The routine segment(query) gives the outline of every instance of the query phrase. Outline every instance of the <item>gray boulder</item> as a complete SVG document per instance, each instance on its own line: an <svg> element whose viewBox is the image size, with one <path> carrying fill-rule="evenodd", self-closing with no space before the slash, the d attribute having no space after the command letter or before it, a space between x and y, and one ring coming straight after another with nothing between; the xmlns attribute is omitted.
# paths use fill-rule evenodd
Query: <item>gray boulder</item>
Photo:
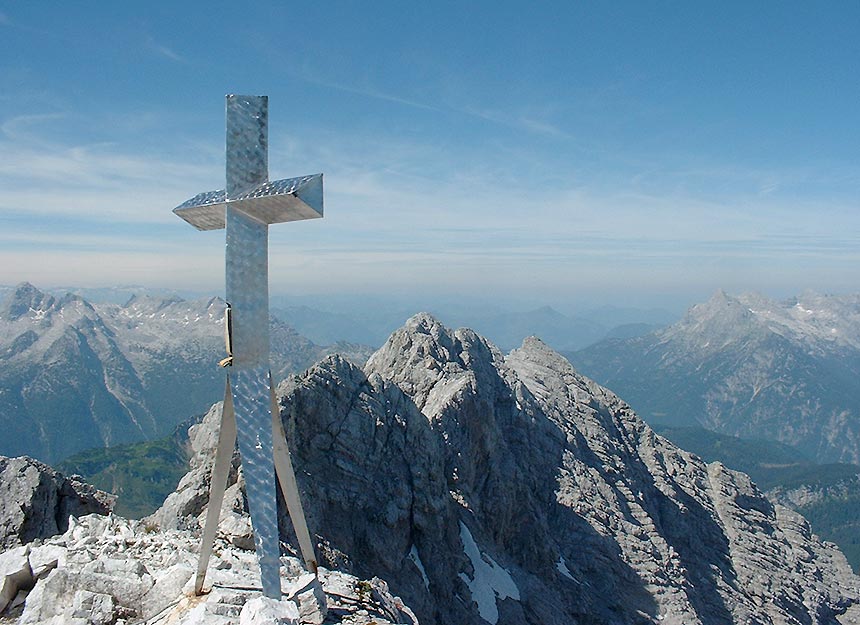
<svg viewBox="0 0 860 625"><path fill-rule="evenodd" d="M11 458L0 456L0 550L26 544L38 538L46 538L67 531L70 515L79 516L93 513L100 514L110 514L116 496L103 492L84 482L77 476L66 477L44 464L26 456Z"/></svg>

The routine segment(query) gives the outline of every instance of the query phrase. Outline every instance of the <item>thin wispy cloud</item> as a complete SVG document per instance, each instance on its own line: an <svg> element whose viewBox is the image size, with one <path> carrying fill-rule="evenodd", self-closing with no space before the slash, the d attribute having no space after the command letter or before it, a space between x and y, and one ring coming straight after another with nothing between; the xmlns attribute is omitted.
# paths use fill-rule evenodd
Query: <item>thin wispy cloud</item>
<svg viewBox="0 0 860 625"><path fill-rule="evenodd" d="M51 189L71 193L88 189L105 192L149 186L171 187L178 183L186 187L192 180L205 181L209 178L210 167L179 162L167 157L161 158L155 155L126 154L114 146L104 145L93 145L53 146L48 150L12 148L10 143L0 142L0 177L5 178L4 195L7 200L14 191L28 191L50 194Z"/></svg>
<svg viewBox="0 0 860 625"><path fill-rule="evenodd" d="M424 110L441 112L443 109L433 105L388 93L370 87L353 85L324 79L313 73L304 71L288 70L289 75L308 83L342 92L365 97L404 105L410 107Z"/></svg>
<svg viewBox="0 0 860 625"><path fill-rule="evenodd" d="M270 249L273 274L298 289L325 283L333 288L402 286L444 283L461 287L480 282L490 289L516 283L535 290L564 282L610 280L614 273L646 282L684 273L693 282L703 272L736 271L739 260L774 264L787 253L821 265L856 262L852 245L821 243L836 232L860 232L860 215L827 222L828 211L842 211L833 204L814 210L772 195L751 211L746 193L730 199L635 182L617 185L542 185L507 177L507 173L536 166L529 150L487 154L477 163L469 146L442 149L433 141L408 140L398 136L309 132L291 132L288 139L274 138L270 168L285 175L323 171L326 175L326 220L272 229ZM132 152L118 144L60 142L46 126L60 117L48 115L13 118L1 124L0 151L0 214L8 217L0 237L0 283L18 281L12 267L30 266L47 276L63 252L75 262L62 279L73 283L76 271L110 282L134 278L135 282L219 286L222 275L223 233L199 233L179 221L169 209L196 192L221 186L223 147L201 143L204 164L188 165L178 154ZM725 166L726 185L734 184L742 173ZM663 182L679 173L658 164ZM719 177L720 166L700 171L699 176ZM772 176L750 175L750 181L782 179ZM796 214L792 220L778 220L787 211ZM173 275L169 267L181 267L181 275ZM116 229L95 228L95 224L109 224Z"/></svg>
<svg viewBox="0 0 860 625"><path fill-rule="evenodd" d="M188 63L188 60L171 48L164 44L158 42L151 38L150 38L147 43L148 48L162 57L169 59L169 60L181 63Z"/></svg>
<svg viewBox="0 0 860 625"><path fill-rule="evenodd" d="M769 180L761 182L759 189L759 195L764 196L771 195L779 190L781 185L779 181L775 180Z"/></svg>
<svg viewBox="0 0 860 625"><path fill-rule="evenodd" d="M328 80L321 77L321 73L308 70L294 68L287 71L294 77L311 84L346 93L398 104L417 109L439 113L452 113L479 119L510 128L556 138L570 138L569 134L550 122L530 115L519 115L486 109L472 108L440 103L430 103L386 92L367 85L359 86L338 81Z"/></svg>
<svg viewBox="0 0 860 625"><path fill-rule="evenodd" d="M64 119L66 116L61 113L52 113L48 114L32 114L15 116L3 121L0 125L0 132L6 140L43 144L44 142L42 138L44 134L40 129L46 124Z"/></svg>
<svg viewBox="0 0 860 625"><path fill-rule="evenodd" d="M547 122L526 117L522 117L517 121L522 127L536 133L556 137L570 138L571 135L552 124Z"/></svg>
<svg viewBox="0 0 860 625"><path fill-rule="evenodd" d="M485 109L467 108L457 109L464 114L496 124L523 131L527 131L539 135L558 138L571 138L569 134L550 122L532 117L521 115L513 115L501 111Z"/></svg>
<svg viewBox="0 0 860 625"><path fill-rule="evenodd" d="M678 193L645 193L633 186L607 192L598 188L544 188L533 183L525 187L509 182L502 187L494 169L484 164L468 172L470 154L438 153L432 143L425 146L382 136L372 143L346 137L294 138L286 162L272 160L272 166L288 175L319 169L325 171L329 207L338 221L360 229L379 228L381 224L396 224L395 231L421 233L442 223L478 230L490 223L520 229L524 214L530 217L528 232L533 236L560 230L605 231L620 238L632 236L648 239L667 229L697 241L732 231L764 231L774 228L772 217L776 208L768 204L766 211L750 212L745 206ZM192 166L171 155L126 154L112 145L51 145L46 150L43 138L18 132L27 125L19 120L5 125L19 141L0 142L0 177L4 182L3 208L35 214L77 216L83 220L108 215L127 221L169 222L173 216L153 210L158 205L171 207L195 192L220 186L220 148L212 148L213 164ZM504 155L505 166L514 169L525 164L530 154ZM446 168L439 164L439 175L419 175L441 157L447 159ZM793 224L803 228L807 222L820 221L821 210Z"/></svg>
<svg viewBox="0 0 860 625"><path fill-rule="evenodd" d="M224 186L223 87L266 93L271 97L269 172L274 179L324 171L326 218L271 228L272 275L302 288L414 289L449 283L501 292L593 286L608 292L673 284L731 287L730 281L828 283L858 274L853 242L860 238L860 170L854 149L859 129L849 109L859 87L852 74L857 43L832 33L850 20L821 13L820 34L793 13L792 27L765 32L773 50L802 50L809 67L828 67L825 73L798 70L792 54L768 56L769 71L755 72L755 84L724 79L741 67L761 67L760 50L736 45L734 20L701 20L701 11L672 7L630 28L610 11L554 12L551 21L526 14L520 27L490 5L455 13L390 6L368 16L362 5L314 3L289 16L289 36L285 38L282 7L262 7L255 21L237 6L210 20L189 9L143 15L125 2L106 12L90 5L57 4L48 16L36 3L0 3L0 45L5 63L0 102L0 283L46 276L45 283L66 282L179 282L223 283L223 232L199 233L173 215L170 209L194 194ZM164 98L171 85L184 85L182 95ZM766 30L767 10L754 10L759 25Z"/></svg>
<svg viewBox="0 0 860 625"><path fill-rule="evenodd" d="M64 119L62 115L34 115L11 118L0 125L0 184L4 191L0 198L0 208L6 214L17 214L44 218L55 217L72 218L81 222L111 220L117 223L152 222L167 222L172 215L158 208L171 208L181 202L184 196L193 195L195 182L202 189L217 186L216 169L205 164L189 164L164 154L129 153L116 145L101 143L90 144L64 143L52 138L47 126L48 122Z"/></svg>

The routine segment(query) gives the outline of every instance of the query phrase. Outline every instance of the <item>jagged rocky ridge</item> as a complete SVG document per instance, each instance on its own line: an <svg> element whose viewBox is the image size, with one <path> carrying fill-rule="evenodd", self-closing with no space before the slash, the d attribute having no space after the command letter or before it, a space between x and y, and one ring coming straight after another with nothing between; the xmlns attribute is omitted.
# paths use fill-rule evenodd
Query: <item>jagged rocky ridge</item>
<svg viewBox="0 0 860 625"><path fill-rule="evenodd" d="M860 583L835 545L819 541L802 517L767 500L746 475L704 462L658 436L617 396L578 374L566 360L534 338L506 357L471 330L448 330L427 314L411 318L361 369L334 355L280 385L280 405L310 525L317 534L324 564L361 576L380 575L425 623L821 623L854 622L860 600ZM197 526L204 508L218 405L194 432L195 466L151 521L164 528ZM225 512L233 527L242 525L241 480L235 474ZM289 522L283 518L283 532L290 537Z"/></svg>
<svg viewBox="0 0 860 625"><path fill-rule="evenodd" d="M612 389L632 405L643 417L655 424L698 425L717 432L747 438L763 438L791 445L819 463L838 462L860 463L860 396L857 391L860 368L860 295L828 296L810 293L779 302L754 293L734 296L718 291L709 301L692 307L677 324L642 337L602 341L583 350L566 354L579 370Z"/></svg>
<svg viewBox="0 0 860 625"><path fill-rule="evenodd" d="M212 400L223 393L223 373L216 364L224 354L223 299L187 301L174 297L133 296L125 305L93 304L71 293L56 298L25 282L14 289L0 305L0 357L5 365L0 370L0 426L6 435L0 438L0 453L12 456L29 455L53 463L82 450L126 443L168 434L172 428L192 415L202 413ZM303 369L334 350L363 362L371 350L354 345L317 346L274 318L271 322L273 372L279 379L291 372Z"/></svg>

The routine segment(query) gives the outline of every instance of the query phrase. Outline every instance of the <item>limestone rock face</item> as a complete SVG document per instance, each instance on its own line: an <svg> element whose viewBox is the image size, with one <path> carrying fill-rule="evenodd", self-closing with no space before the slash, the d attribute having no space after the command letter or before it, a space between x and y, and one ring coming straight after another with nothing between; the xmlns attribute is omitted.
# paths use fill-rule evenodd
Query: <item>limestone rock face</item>
<svg viewBox="0 0 860 625"><path fill-rule="evenodd" d="M860 583L837 548L816 538L803 518L770 502L744 474L707 464L655 434L621 399L577 373L565 359L534 338L506 356L471 330L448 330L427 314L414 316L360 369L335 355L279 386L280 407L309 523L318 540L318 554L323 564L363 577L380 575L425 624L556 623L852 623L860 602ZM196 522L206 503L196 496L207 475L198 466L184 480L186 518ZM211 441L215 419L206 419L197 434L201 441ZM294 546L289 520L283 516L282 535ZM156 513L167 524L177 508Z"/></svg>
<svg viewBox="0 0 860 625"><path fill-rule="evenodd" d="M70 515L80 516L92 513L108 514L111 510L116 497L96 489L75 476L65 477L46 465L27 457L8 458L0 455L0 550L26 544L38 538L46 538L66 531Z"/></svg>

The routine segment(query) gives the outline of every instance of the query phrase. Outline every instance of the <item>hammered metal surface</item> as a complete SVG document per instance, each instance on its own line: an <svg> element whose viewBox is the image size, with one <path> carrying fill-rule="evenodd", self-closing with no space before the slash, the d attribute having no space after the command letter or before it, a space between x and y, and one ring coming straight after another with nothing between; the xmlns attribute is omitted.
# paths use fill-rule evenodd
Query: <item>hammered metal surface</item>
<svg viewBox="0 0 860 625"><path fill-rule="evenodd" d="M238 199L253 198L267 196L286 194L295 194L316 178L321 178L321 174L317 174L293 178L267 182L242 195Z"/></svg>
<svg viewBox="0 0 860 625"><path fill-rule="evenodd" d="M301 177L285 179L264 183L239 195L235 198L228 201L225 190L220 190L201 193L176 207L173 212L200 230L213 230L225 227L225 208L228 203L262 222L269 224L323 217L323 174L316 174Z"/></svg>
<svg viewBox="0 0 860 625"><path fill-rule="evenodd" d="M204 192L197 195L176 207L174 212L189 208L198 207L202 208L212 205L223 205L226 201L226 190L219 190Z"/></svg>
<svg viewBox="0 0 860 625"><path fill-rule="evenodd" d="M237 427L239 448L245 480L246 493L253 527L256 551L260 567L264 595L279 600L281 596L275 472L273 456L269 375L269 366L267 362L262 366L251 369L235 370L231 373L233 401Z"/></svg>
<svg viewBox="0 0 860 625"><path fill-rule="evenodd" d="M268 254L268 226L228 204L225 210L226 240L226 297L231 306L233 363L232 390L239 444L264 596L281 599L278 534L271 420L269 373ZM227 131L227 200L233 199L267 181L267 97L228 96L226 109Z"/></svg>
<svg viewBox="0 0 860 625"><path fill-rule="evenodd" d="M233 369L258 367L269 364L268 263L268 226L256 220L228 204L226 211L226 298L231 307L232 325Z"/></svg>
<svg viewBox="0 0 860 625"><path fill-rule="evenodd" d="M268 96L227 95L226 100L226 195L228 199L235 199L244 193L268 181Z"/></svg>

